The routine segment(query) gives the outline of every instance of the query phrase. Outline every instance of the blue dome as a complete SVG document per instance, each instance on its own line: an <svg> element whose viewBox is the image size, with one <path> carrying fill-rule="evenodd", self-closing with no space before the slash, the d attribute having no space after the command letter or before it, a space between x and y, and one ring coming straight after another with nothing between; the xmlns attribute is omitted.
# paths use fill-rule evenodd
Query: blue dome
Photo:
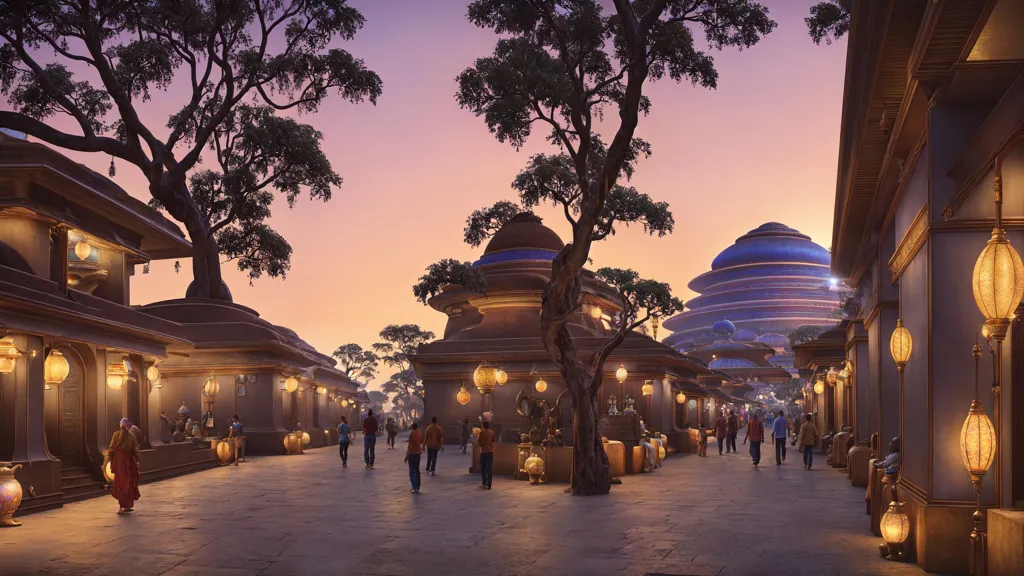
<svg viewBox="0 0 1024 576"><path fill-rule="evenodd" d="M735 325L728 320L721 320L713 324L712 330L715 334L725 336L731 336L735 333L736 329Z"/></svg>
<svg viewBox="0 0 1024 576"><path fill-rule="evenodd" d="M756 341L767 345L778 350L787 348L789 345L789 341L788 337L781 334L766 334L757 338Z"/></svg>
<svg viewBox="0 0 1024 576"><path fill-rule="evenodd" d="M719 358L711 361L708 365L709 368L714 369L723 370L741 368L756 368L757 366L752 361L741 358Z"/></svg>
<svg viewBox="0 0 1024 576"><path fill-rule="evenodd" d="M738 238L736 243L724 250L714 259L711 268L717 270L730 267L769 262L776 263L804 263L828 266L830 262L830 254L826 249L816 244L807 236L782 224L771 222L759 227Z"/></svg>
<svg viewBox="0 0 1024 576"><path fill-rule="evenodd" d="M758 338L757 334L753 331L749 329L744 328L736 331L733 335L733 340L739 342L750 342L754 341Z"/></svg>

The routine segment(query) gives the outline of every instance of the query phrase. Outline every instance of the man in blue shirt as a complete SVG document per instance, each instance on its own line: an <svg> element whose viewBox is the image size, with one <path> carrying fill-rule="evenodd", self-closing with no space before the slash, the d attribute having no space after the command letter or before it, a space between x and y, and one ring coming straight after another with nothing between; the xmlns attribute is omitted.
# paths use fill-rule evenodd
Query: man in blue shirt
<svg viewBox="0 0 1024 576"><path fill-rule="evenodd" d="M773 441L775 445L776 453L777 466L781 466L786 454L787 422L784 416L784 412L780 410L777 417L773 421L772 431Z"/></svg>
<svg viewBox="0 0 1024 576"><path fill-rule="evenodd" d="M341 422L338 426L339 434L339 446L340 456L344 467L347 468L348 449L351 441L351 437L352 433L346 417L342 416L341 418Z"/></svg>

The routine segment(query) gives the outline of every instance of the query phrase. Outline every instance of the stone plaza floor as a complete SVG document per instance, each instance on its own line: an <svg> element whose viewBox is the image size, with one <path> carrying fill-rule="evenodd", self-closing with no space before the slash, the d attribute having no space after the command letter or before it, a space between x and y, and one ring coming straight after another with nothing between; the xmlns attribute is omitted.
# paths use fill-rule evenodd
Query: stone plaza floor
<svg viewBox="0 0 1024 576"><path fill-rule="evenodd" d="M349 469L341 469L337 448L321 448L299 456L254 458L238 467L229 466L143 486L135 514L116 516L116 502L108 496L68 505L62 509L26 516L22 527L0 530L0 575L46 574L77 575L255 576L320 574L415 575L516 575L607 574L827 576L837 575L924 574L917 566L885 562L876 551L879 540L868 533L862 489L852 488L842 473L824 466L807 472L793 456L778 469L770 458L755 471L741 444L740 455L674 456L653 474L629 476L606 497L575 498L563 493L564 484L537 485L496 477L491 491L479 489L479 476L468 474L469 457L451 446L440 456L437 477L423 477L422 494L410 495L403 441L391 452L378 442L376 470L366 470L361 461L361 438L354 444Z"/></svg>

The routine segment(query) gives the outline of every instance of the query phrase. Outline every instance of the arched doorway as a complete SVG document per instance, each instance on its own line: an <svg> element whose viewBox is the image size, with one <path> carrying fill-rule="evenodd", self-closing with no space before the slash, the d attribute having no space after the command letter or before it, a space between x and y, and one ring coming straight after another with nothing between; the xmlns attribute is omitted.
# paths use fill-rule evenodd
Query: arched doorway
<svg viewBox="0 0 1024 576"><path fill-rule="evenodd" d="M69 372L67 378L58 387L57 393L58 407L57 413L58 421L58 438L56 449L51 445L51 452L58 456L64 462L79 462L83 460L84 440L84 423L83 414L85 378L84 364L78 353L72 348L59 346L58 350L63 353L69 364Z"/></svg>

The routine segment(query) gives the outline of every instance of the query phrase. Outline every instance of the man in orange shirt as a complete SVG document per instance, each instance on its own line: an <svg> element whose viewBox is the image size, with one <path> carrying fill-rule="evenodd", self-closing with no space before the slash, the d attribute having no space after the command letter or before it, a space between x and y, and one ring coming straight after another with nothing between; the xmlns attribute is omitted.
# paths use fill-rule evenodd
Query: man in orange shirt
<svg viewBox="0 0 1024 576"><path fill-rule="evenodd" d="M410 492L415 494L419 493L421 478L419 466L422 452L423 439L422 434L418 429L418 424L414 421L411 426L412 431L410 435L406 454L404 460L408 465L411 484L412 487Z"/></svg>
<svg viewBox="0 0 1024 576"><path fill-rule="evenodd" d="M749 440L751 444L750 453L755 468L758 466L761 458L761 448L764 437L764 427L757 414L755 413L749 422L746 429L745 443Z"/></svg>
<svg viewBox="0 0 1024 576"><path fill-rule="evenodd" d="M490 428L490 422L486 420L482 422L483 429L478 438L478 443L480 450L480 466L482 481L481 487L487 489L491 489L493 462L493 457L495 434Z"/></svg>
<svg viewBox="0 0 1024 576"><path fill-rule="evenodd" d="M427 461L426 470L431 476L435 476L438 452L443 450L444 440L442 428L437 423L437 416L431 418L431 423L427 428L425 432L425 441L427 452Z"/></svg>

